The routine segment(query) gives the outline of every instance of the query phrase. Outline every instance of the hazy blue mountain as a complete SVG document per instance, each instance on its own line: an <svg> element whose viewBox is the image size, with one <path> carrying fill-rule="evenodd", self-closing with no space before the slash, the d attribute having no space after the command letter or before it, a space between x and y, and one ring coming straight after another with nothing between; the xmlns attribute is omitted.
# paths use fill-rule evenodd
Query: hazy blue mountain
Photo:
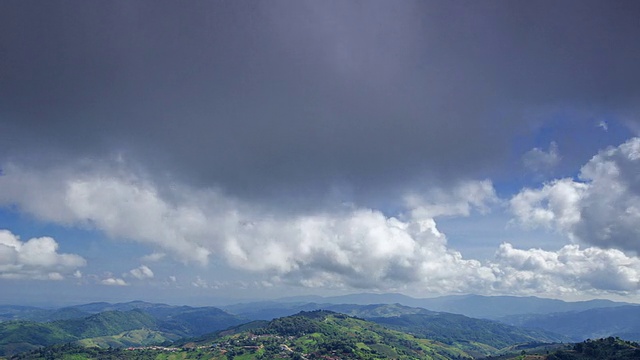
<svg viewBox="0 0 640 360"><path fill-rule="evenodd" d="M583 311L546 314L513 316L502 318L502 322L522 327L544 329L568 336L577 341L613 336L617 336L623 339L636 341L640 340L640 306L629 306L591 309Z"/></svg>
<svg viewBox="0 0 640 360"><path fill-rule="evenodd" d="M39 318L48 314L53 310L49 310L35 307L28 306L10 305L0 305L0 321L5 321L25 319L30 319Z"/></svg>
<svg viewBox="0 0 640 360"><path fill-rule="evenodd" d="M98 313L103 311L107 311L118 310L114 308L113 309L113 304L105 302L93 302L95 303L81 304L83 305L70 306L81 311L83 311L89 313Z"/></svg>
<svg viewBox="0 0 640 360"><path fill-rule="evenodd" d="M365 305L343 304L326 305L324 309L353 316L367 319L376 318L396 317L404 315L425 314L436 316L443 314L420 308L407 306L395 303L397 304L375 304Z"/></svg>
<svg viewBox="0 0 640 360"><path fill-rule="evenodd" d="M288 316L298 313L301 311L309 311L321 309L334 305L335 304L322 304L311 302L288 302L266 301L257 302L243 303L221 307L224 310L235 315L252 320L270 320L281 317Z"/></svg>
<svg viewBox="0 0 640 360"><path fill-rule="evenodd" d="M629 303L615 302L608 300L596 300L573 302L567 302L560 300L534 297L459 295L447 296L432 298L415 298L400 294L375 294L363 293L321 298L313 297L315 303L348 304L365 304L397 303L408 306L424 308L430 310L461 314L469 317L495 319L506 316L521 314L541 314L572 311L579 311L596 308L613 307L624 305L630 305ZM302 302L307 297L291 297L277 300L281 302Z"/></svg>
<svg viewBox="0 0 640 360"><path fill-rule="evenodd" d="M580 311L596 308L613 307L632 304L605 300L596 300L572 302L534 297L461 295L430 298L416 298L396 293L382 294L361 293L334 297L304 296L283 298L269 301L239 303L218 307L234 314L247 314L247 318L256 319L269 319L294 314L300 311L319 309L312 304L355 304L362 305L385 304L400 304L411 307L466 315L471 317L495 319L506 316L524 314L542 314L559 312ZM166 318L201 307L178 306L140 301L133 301L122 303L98 302L72 306L60 309L45 309L34 307L6 305L0 307L0 320L23 320L46 321L75 317L107 311L125 311L140 309L159 318Z"/></svg>
<svg viewBox="0 0 640 360"><path fill-rule="evenodd" d="M425 313L431 313L431 311L421 308L411 307L399 304L369 304L365 305L357 304L312 303L284 302L279 302L271 301L269 302L260 302L239 304L223 307L226 311L251 320L271 320L275 318L293 315L303 311L326 310L364 318L390 316L395 316L404 314Z"/></svg>
<svg viewBox="0 0 640 360"><path fill-rule="evenodd" d="M418 306L418 302L423 299L418 299L398 293L386 293L382 294L374 293L358 293L339 296L328 297L314 296L303 296L280 298L275 301L279 302L312 303L348 304L357 304L361 305L378 304L390 304L397 303L409 306Z"/></svg>
<svg viewBox="0 0 640 360"><path fill-rule="evenodd" d="M463 314L471 317L495 319L503 316L519 314L540 314L573 311L579 311L596 308L614 307L629 304L604 300L596 300L572 302L566 302L561 300L540 298L536 297L492 296L467 295L465 296L450 296L432 299L422 299L421 306L431 310Z"/></svg>
<svg viewBox="0 0 640 360"><path fill-rule="evenodd" d="M63 308L61 309L53 310L47 313L43 318L39 319L32 319L38 321L47 321L66 320L84 318L92 314L91 313L85 312L79 309L73 308Z"/></svg>

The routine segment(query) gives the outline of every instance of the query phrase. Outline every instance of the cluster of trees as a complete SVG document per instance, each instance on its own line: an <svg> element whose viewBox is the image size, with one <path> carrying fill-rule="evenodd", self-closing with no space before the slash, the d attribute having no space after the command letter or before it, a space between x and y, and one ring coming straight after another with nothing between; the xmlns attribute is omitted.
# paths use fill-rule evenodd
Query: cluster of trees
<svg viewBox="0 0 640 360"><path fill-rule="evenodd" d="M114 348L101 349L99 348L89 348L67 343L68 344L55 345L39 349L26 353L15 355L10 359L15 360L55 360L68 358L77 359L115 360L124 358L122 349ZM148 359L155 359L155 355L153 357Z"/></svg>
<svg viewBox="0 0 640 360"><path fill-rule="evenodd" d="M640 346L638 343L622 340L616 337L602 338L604 339L592 340L589 339L583 342L574 344L572 350L563 350L555 352L546 358L549 360L623 360L640 359Z"/></svg>

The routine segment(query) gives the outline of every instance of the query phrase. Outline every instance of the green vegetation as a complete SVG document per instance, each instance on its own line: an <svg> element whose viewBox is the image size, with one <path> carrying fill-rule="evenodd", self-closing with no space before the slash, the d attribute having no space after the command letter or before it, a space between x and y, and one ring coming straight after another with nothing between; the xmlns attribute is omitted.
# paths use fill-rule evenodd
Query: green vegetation
<svg viewBox="0 0 640 360"><path fill-rule="evenodd" d="M0 322L0 356L13 354L34 349L40 346L45 346L67 341L74 340L74 336L51 324L45 324L30 322L18 321Z"/></svg>
<svg viewBox="0 0 640 360"><path fill-rule="evenodd" d="M529 348L514 348L509 352L499 356L491 356L483 359L500 360L623 360L640 359L640 345L637 343L623 340L613 337L609 337L596 340L588 340L579 343L537 347Z"/></svg>
<svg viewBox="0 0 640 360"><path fill-rule="evenodd" d="M412 314L393 317L371 318L369 320L387 327L437 341L460 348L475 356L485 356L496 353L500 350L516 344L545 342L550 343L570 340L565 337L544 331L523 329L491 321L470 318L461 315L442 313L428 313L426 314Z"/></svg>
<svg viewBox="0 0 640 360"><path fill-rule="evenodd" d="M391 330L369 321L329 311L310 311L268 321L256 321L212 334L176 342L172 347L150 346L134 348L121 347L128 344L153 343L162 340L165 335L158 331L147 329L126 331L117 335L85 339L79 342L43 347L13 356L11 360L40 360L59 359L68 360L99 359L174 360L183 359L238 360L295 359L299 360L376 359L470 359L473 355L462 349L459 341L448 344L439 341L420 338L399 331ZM503 355L494 355L485 358L497 360L623 360L640 358L640 344L610 337L573 344L554 344L530 343L509 347ZM24 329L35 341L54 334L45 331L56 322L45 324L29 323L30 327L15 327L19 322L5 322L6 328ZM136 322L145 321L138 311L118 314L107 314L101 319L115 319L124 314L132 315L128 326L134 326ZM460 336L472 336L464 331L463 326L459 325ZM95 331L113 328L95 325ZM75 329L80 333L86 333L87 327ZM66 333L57 333L58 338L64 337ZM92 324L104 324L94 319ZM397 320L403 316L388 318Z"/></svg>
<svg viewBox="0 0 640 360"><path fill-rule="evenodd" d="M83 319L62 320L46 323L39 323L28 321L13 321L0 323L0 356L6 356L48 345L75 341L86 338L114 335L131 330L145 328L155 328L157 324L154 318L137 310L126 312L111 311L93 315Z"/></svg>
<svg viewBox="0 0 640 360"><path fill-rule="evenodd" d="M115 311L107 311L81 319L62 320L50 323L53 327L54 325L80 339L118 334L125 331L144 328L157 328L158 322L151 316L139 310L132 310L127 312Z"/></svg>
<svg viewBox="0 0 640 360"><path fill-rule="evenodd" d="M50 322L12 321L0 322L0 356L13 356L17 359L206 359L222 360L239 359L451 359L490 356L502 359L595 359L589 355L607 356L612 352L596 341L570 348L558 343L571 341L565 337L541 330L524 329L488 320L475 319L460 315L436 312L394 304L360 305L339 304L326 306L339 312L324 310L303 311L296 314L267 321L244 322L243 318L213 307L198 308L138 302L119 304L96 303L43 312L33 308L5 307L7 317L49 318ZM630 343L612 337L614 350ZM317 308L319 304L305 304L288 308ZM271 306L269 311L284 311ZM619 310L611 307L607 312ZM620 352L615 355L628 356Z"/></svg>
<svg viewBox="0 0 640 360"><path fill-rule="evenodd" d="M574 344L571 349L558 351L548 356L547 360L623 360L640 359L640 346L638 343L627 341L612 337L595 340L587 340L583 342Z"/></svg>
<svg viewBox="0 0 640 360"><path fill-rule="evenodd" d="M87 338L77 341L76 343L82 346L89 347L97 347L106 348L110 347L115 348L130 347L143 346L164 343L168 341L170 342L179 338L176 335L148 329L137 329L124 332L116 335Z"/></svg>
<svg viewBox="0 0 640 360"><path fill-rule="evenodd" d="M435 312L420 308L406 306L399 304L376 304L366 305L344 304L317 304L313 303L299 304L255 303L256 308L251 308L242 304L230 307L244 316L259 316L270 319L272 314L281 314L290 315L299 311L293 310L303 308L312 310L323 309L361 318L378 323L386 327L456 346L476 356L485 356L489 354L494 354L506 347L518 344L534 342L534 343L567 342L573 340L569 337L542 330L526 329L489 320L471 318L461 315L442 312Z"/></svg>
<svg viewBox="0 0 640 360"><path fill-rule="evenodd" d="M471 358L468 354L458 349L435 341L417 338L411 335L388 329L374 323L340 314L324 311L314 311L277 319L267 323L253 323L261 326L243 326L244 330L238 328L220 332L214 335L183 343L180 348L148 348L139 350L82 348L71 345L50 347L19 355L14 359L29 360L55 358L72 359L207 359L223 360L238 359L379 359L448 359Z"/></svg>
<svg viewBox="0 0 640 360"><path fill-rule="evenodd" d="M132 302L120 304L96 303L54 310L46 310L23 307L4 307L7 318L49 319L49 322L37 322L29 320L16 320L0 322L0 356L7 356L49 345L74 342L88 346L115 347L138 346L166 342L189 336L197 336L227 328L245 322L240 318L213 307L194 308L186 306L173 306L140 302ZM93 315L89 312L106 310Z"/></svg>

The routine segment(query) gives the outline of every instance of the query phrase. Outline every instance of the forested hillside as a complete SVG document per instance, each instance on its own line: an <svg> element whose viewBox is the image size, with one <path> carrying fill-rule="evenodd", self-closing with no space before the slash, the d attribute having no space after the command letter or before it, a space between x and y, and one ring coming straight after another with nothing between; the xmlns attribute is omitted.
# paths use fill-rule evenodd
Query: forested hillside
<svg viewBox="0 0 640 360"><path fill-rule="evenodd" d="M94 349L85 350L74 346L59 346L42 349L16 356L15 359L30 359L62 358L85 359L93 358L102 359L225 359L394 359L450 359L471 358L471 356L458 348L427 339L421 339L405 333L387 329L374 323L340 314L326 311L313 311L277 319L250 329L240 327L185 343L181 347L122 350L104 349L99 351Z"/></svg>
<svg viewBox="0 0 640 360"><path fill-rule="evenodd" d="M77 342L84 345L95 345L109 347L137 346L176 340L183 337L196 336L209 333L243 323L245 320L227 313L219 309L210 307L197 308L187 307L172 307L138 302L134 304L115 305L100 303L48 312L46 318L54 317L62 312L76 314L80 312L86 314L90 311L107 310L80 318L74 317L69 319L44 322L17 320L0 322L0 355L11 355L49 345L71 342ZM112 310L113 309L129 309L128 311ZM38 316L46 316L41 311Z"/></svg>

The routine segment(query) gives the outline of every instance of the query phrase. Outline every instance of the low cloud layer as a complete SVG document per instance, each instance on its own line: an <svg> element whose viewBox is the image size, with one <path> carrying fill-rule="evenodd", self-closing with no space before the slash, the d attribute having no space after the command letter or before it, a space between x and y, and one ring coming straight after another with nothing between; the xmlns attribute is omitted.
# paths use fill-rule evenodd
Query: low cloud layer
<svg viewBox="0 0 640 360"><path fill-rule="evenodd" d="M584 294L599 295L607 293L629 293L633 294L640 290L640 258L633 256L629 256L618 250L592 247L582 249L577 245L567 245L556 251L546 251L539 249L520 250L515 248L510 244L502 244L496 254L496 258L491 265L500 280L495 287L506 292L516 288L520 294L552 294L556 295L571 294Z"/></svg>
<svg viewBox="0 0 640 360"><path fill-rule="evenodd" d="M19 237L7 230L0 230L0 278L17 279L61 280L68 276L72 276L77 269L86 265L86 261L80 255L62 253L58 253L58 244L52 237L47 237L33 238L23 242Z"/></svg>
<svg viewBox="0 0 640 360"><path fill-rule="evenodd" d="M542 226L558 230L566 234L576 241L605 248L615 248L636 253L640 252L640 180L640 138L633 138L620 145L601 151L583 166L577 179L566 178L553 181L537 189L524 189L510 200L510 206L517 219L521 224L532 227Z"/></svg>
<svg viewBox="0 0 640 360"><path fill-rule="evenodd" d="M557 296L567 294L633 293L639 289L640 260L621 251L568 245L555 252L536 249L525 250L506 243L497 250L495 258L485 261L464 258L461 253L448 245L446 237L437 227L436 219L440 216L469 216L472 212L488 212L499 200L490 181L467 181L446 189L419 194L413 193L405 197L406 211L391 217L378 210L343 204L330 211L296 214L262 208L230 197L214 190L200 191L174 184L173 189L161 188L143 176L135 176L130 172L95 168L90 171L67 168L50 172L7 165L0 179L0 204L11 205L44 221L75 226L92 227L117 239L129 239L163 251L175 260L200 267L212 262L221 262L231 268L260 277L264 286L285 284L316 288L359 289L429 293L542 294ZM565 179L548 184L540 190L526 190L510 201L522 221L527 220L530 225L548 224L566 231L573 231L582 218L576 208L596 181L589 184L576 183ZM601 153L583 170L584 174L600 174L594 164L631 155L635 139L620 147ZM153 278L153 271L144 265L130 271L125 276L141 280ZM124 279L111 276L100 282L105 285L130 285ZM155 261L171 261L163 256L148 256ZM539 209L534 205L543 202L549 206Z"/></svg>

